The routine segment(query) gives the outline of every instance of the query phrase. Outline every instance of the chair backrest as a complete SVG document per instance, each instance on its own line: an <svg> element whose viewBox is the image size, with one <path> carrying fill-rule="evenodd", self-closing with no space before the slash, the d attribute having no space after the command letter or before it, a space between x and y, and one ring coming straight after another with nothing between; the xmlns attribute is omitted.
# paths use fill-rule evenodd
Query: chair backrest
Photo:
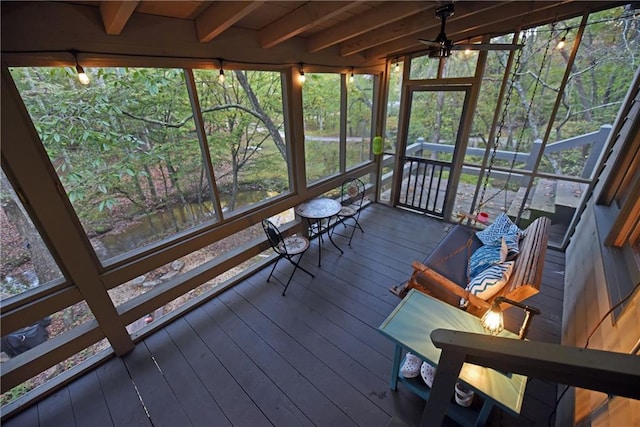
<svg viewBox="0 0 640 427"><path fill-rule="evenodd" d="M287 254L286 245L284 245L284 239L278 228L268 219L262 220L262 225L270 245L275 252L279 254Z"/></svg>
<svg viewBox="0 0 640 427"><path fill-rule="evenodd" d="M361 206L364 199L365 191L365 186L362 180L358 178L348 178L343 182L341 190L341 198L340 200L343 205L355 204Z"/></svg>

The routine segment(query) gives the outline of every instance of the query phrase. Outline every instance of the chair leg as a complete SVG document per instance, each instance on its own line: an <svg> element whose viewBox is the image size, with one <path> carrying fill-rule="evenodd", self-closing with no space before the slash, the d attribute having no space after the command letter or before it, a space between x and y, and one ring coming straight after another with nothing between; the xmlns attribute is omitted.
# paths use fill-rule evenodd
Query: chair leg
<svg viewBox="0 0 640 427"><path fill-rule="evenodd" d="M267 282L269 282L271 277L272 277L273 272L274 272L277 265L281 257L279 256L273 266L269 276L268 277Z"/></svg>
<svg viewBox="0 0 640 427"><path fill-rule="evenodd" d="M356 228L359 228L363 234L365 232L359 223L358 218L354 216L350 218L354 220L354 223L350 237L348 245L351 246L351 242L353 237L355 233Z"/></svg>
<svg viewBox="0 0 640 427"><path fill-rule="evenodd" d="M308 271L303 267L299 265L299 262L304 254L303 252L297 262L293 261L293 259L287 256L287 260L293 265L294 265L294 269L291 274L289 279L282 293L282 296L285 296L286 291L295 273L298 268L308 274L313 278L315 278L315 277L312 273Z"/></svg>

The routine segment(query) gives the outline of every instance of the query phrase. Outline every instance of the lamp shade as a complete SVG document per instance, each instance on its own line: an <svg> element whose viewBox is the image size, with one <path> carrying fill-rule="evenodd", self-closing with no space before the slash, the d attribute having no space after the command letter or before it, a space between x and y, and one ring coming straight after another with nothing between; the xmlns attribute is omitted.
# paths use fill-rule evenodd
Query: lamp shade
<svg viewBox="0 0 640 427"><path fill-rule="evenodd" d="M382 154L383 150L383 138L380 136L375 136L373 140L373 151L374 155L378 155Z"/></svg>

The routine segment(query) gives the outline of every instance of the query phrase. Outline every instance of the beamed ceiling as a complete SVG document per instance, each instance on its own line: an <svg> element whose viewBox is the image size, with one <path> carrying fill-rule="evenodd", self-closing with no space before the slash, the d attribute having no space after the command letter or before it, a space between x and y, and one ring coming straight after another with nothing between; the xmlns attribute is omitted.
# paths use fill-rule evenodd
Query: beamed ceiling
<svg viewBox="0 0 640 427"><path fill-rule="evenodd" d="M432 1L100 1L58 2L8 2L2 1L2 41L3 61L8 65L42 65L46 63L65 64L70 59L61 53L73 49L80 51L79 57L88 65L111 65L108 55L125 56L131 64L150 65L160 65L162 57L172 57L174 65L180 65L180 58L198 58L203 64L220 59L229 65L251 62L277 65L302 63L318 66L365 68L382 64L385 58L393 59L426 49L417 39L435 39L441 28L434 10L443 3ZM582 15L586 12L605 9L626 2L565 0L561 1L455 1L455 14L447 20L446 35L455 42L479 41L482 36L510 33L519 28L526 28ZM147 59L130 59L140 55Z"/></svg>

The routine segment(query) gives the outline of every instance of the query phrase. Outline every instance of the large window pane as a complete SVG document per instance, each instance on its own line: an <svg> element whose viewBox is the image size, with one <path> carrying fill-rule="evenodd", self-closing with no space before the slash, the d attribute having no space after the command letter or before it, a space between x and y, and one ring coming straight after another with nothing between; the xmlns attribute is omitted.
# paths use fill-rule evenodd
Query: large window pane
<svg viewBox="0 0 640 427"><path fill-rule="evenodd" d="M354 166L361 164L370 160L371 134L372 112L373 102L374 76L370 75L353 75L353 81L349 81L347 95L347 130L346 153L346 168L349 169Z"/></svg>
<svg viewBox="0 0 640 427"><path fill-rule="evenodd" d="M307 73L305 83L303 87L303 104L305 143L305 157L307 184L312 183L339 172L340 146L341 74L329 74Z"/></svg>
<svg viewBox="0 0 640 427"><path fill-rule="evenodd" d="M608 137L634 75L640 55L640 18L622 6L590 15L570 74L563 95L563 101L560 106L541 160L539 171L567 177L589 180L594 178ZM546 215L552 218L553 226L550 241L560 245L583 200L588 186L588 182L573 182L565 180L547 180L550 184L544 187ZM555 49L554 56L561 64L566 64L574 44L577 28L570 28L564 31L560 27L555 34L556 38L565 37L566 43L563 49ZM542 192L539 184L532 189L534 197Z"/></svg>
<svg viewBox="0 0 640 427"><path fill-rule="evenodd" d="M443 77L445 78L468 77L473 77L475 74L479 51L475 50L465 50L463 51L452 51L450 56L444 59L445 63L444 62Z"/></svg>
<svg viewBox="0 0 640 427"><path fill-rule="evenodd" d="M284 127L281 76L279 72L252 71L238 70L226 73L226 80L219 82L219 72L210 70L195 70L194 74L204 121L206 135L223 212L235 212L290 190Z"/></svg>
<svg viewBox="0 0 640 427"><path fill-rule="evenodd" d="M412 94L406 152L407 156L430 158L434 160L451 161L456 141L466 94L464 91L447 91L443 90L423 91L416 91Z"/></svg>
<svg viewBox="0 0 640 427"><path fill-rule="evenodd" d="M410 80L427 79L434 79L438 77L439 59L437 58L431 58L427 55L411 58L410 63Z"/></svg>
<svg viewBox="0 0 640 427"><path fill-rule="evenodd" d="M553 124L550 138L547 144L541 166L541 171L570 176L588 178L594 174L598 158L602 152L610 127L613 123L637 68L637 62L640 57L640 18L624 11L624 7L619 7L590 15L573 67L577 71L570 73L556 119ZM555 50L555 55L563 64L568 61L576 34L577 28L557 34L565 37L567 42L564 48ZM619 18L614 22L607 22L614 18Z"/></svg>
<svg viewBox="0 0 640 427"><path fill-rule="evenodd" d="M393 180L394 164L394 154L396 153L399 121L399 114L401 99L404 62L399 60L392 64L389 79L386 115L382 165L382 175L380 179L379 192L379 202L386 203L390 203L391 189Z"/></svg>
<svg viewBox="0 0 640 427"><path fill-rule="evenodd" d="M0 299L8 298L49 282L63 277L61 272L28 215L15 191L2 170L0 177L0 259L1 265L0 280Z"/></svg>
<svg viewBox="0 0 640 427"><path fill-rule="evenodd" d="M524 169L531 170L540 151L542 139L545 134L558 93L566 66L566 62L556 49L558 29L579 25L580 19L576 18L551 25L541 26L525 32L525 44L522 49L517 77L513 82L512 97L503 123L497 127L501 133L500 148L512 152L516 151L522 154L512 166L516 169ZM497 159L496 164L508 167L513 163L513 156L508 159Z"/></svg>
<svg viewBox="0 0 640 427"><path fill-rule="evenodd" d="M12 74L42 141L74 208L100 259L104 260L155 242L204 222L216 219L212 207L211 191L198 139L182 70L166 69L103 68L86 69L92 80L88 86L80 85L68 68L15 68Z"/></svg>

